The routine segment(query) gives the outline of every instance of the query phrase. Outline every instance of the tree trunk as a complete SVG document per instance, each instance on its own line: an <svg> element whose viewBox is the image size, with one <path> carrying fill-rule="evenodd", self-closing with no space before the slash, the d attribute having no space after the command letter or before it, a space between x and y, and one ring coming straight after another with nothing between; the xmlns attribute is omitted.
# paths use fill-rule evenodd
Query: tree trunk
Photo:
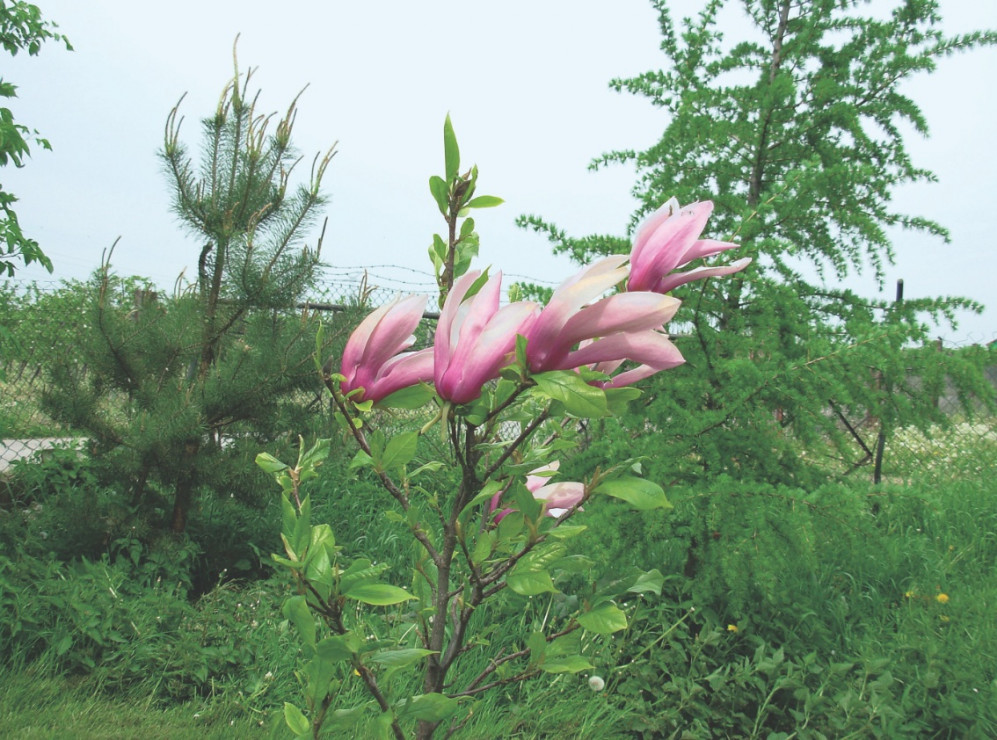
<svg viewBox="0 0 997 740"><path fill-rule="evenodd" d="M175 488L174 503L171 524L171 531L176 534L184 533L187 523L187 516L192 502L195 478L194 462L200 446L198 441L187 441L184 447L182 470L178 477Z"/></svg>

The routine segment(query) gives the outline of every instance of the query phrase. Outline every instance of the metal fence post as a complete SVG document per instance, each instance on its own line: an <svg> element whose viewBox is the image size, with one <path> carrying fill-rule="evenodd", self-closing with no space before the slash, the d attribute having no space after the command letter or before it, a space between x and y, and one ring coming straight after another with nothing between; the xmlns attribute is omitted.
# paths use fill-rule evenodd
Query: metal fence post
<svg viewBox="0 0 997 740"><path fill-rule="evenodd" d="M874 465L874 485L880 484L882 476L882 463L885 449L886 437L886 422L881 416L880 421L880 428L878 432ZM895 305L900 304L903 299L903 293L904 283L903 279L897 279ZM882 389L888 397L890 393L890 383L888 378L884 377L881 372L880 377L882 384Z"/></svg>

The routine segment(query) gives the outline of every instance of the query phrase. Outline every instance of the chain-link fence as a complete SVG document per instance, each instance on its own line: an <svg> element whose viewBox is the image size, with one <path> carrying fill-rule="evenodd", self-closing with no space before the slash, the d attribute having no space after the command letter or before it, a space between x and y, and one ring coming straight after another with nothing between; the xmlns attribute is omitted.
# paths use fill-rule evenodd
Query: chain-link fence
<svg viewBox="0 0 997 740"><path fill-rule="evenodd" d="M886 431L885 449L880 460L882 478L886 480L917 480L924 483L956 479L970 479L997 474L997 417L981 398L964 395L952 380L947 378L943 390L932 400L946 420L921 429L910 426ZM997 365L984 368L984 379L992 388L997 389ZM939 349L943 348L939 340Z"/></svg>
<svg viewBox="0 0 997 740"><path fill-rule="evenodd" d="M52 362L76 362L74 348L89 336L86 287L84 283L42 286L0 286L0 475L12 462L57 446L80 446L84 437L47 416L40 402L48 376L44 369ZM971 476L997 473L997 419L980 404L971 402L968 410L956 387L950 383L935 399L938 408L947 415L948 422L920 430L912 428L890 429L874 418L855 422L854 438L867 454L860 467L875 465L886 479L930 478L933 472L959 471ZM381 305L400 293L435 293L433 275L395 266L331 268L323 281L296 310L311 310L333 315L346 310ZM148 285L124 282L119 289L138 308L148 295ZM997 366L986 369L987 380L997 388Z"/></svg>
<svg viewBox="0 0 997 740"><path fill-rule="evenodd" d="M94 337L87 306L93 299L93 284L77 281L26 284L9 281L0 286L0 474L5 473L14 462L57 447L79 446L86 441L80 433L58 422L45 413L42 399L52 363L73 363L76 372L87 373L73 347ZM356 267L328 268L323 280L290 312L310 311L324 314L334 321L337 315L355 316L360 311L383 304L399 293L433 293L436 288L433 275L401 267L385 265L370 268ZM127 279L114 282L117 304L135 311L158 299L155 288L143 279Z"/></svg>

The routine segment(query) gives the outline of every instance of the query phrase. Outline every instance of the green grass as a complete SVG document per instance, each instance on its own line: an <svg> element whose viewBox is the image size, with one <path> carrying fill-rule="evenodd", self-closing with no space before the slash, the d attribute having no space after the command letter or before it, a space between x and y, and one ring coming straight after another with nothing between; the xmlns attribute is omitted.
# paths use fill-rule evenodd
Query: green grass
<svg viewBox="0 0 997 740"><path fill-rule="evenodd" d="M210 699L162 707L151 697L137 694L119 697L109 695L92 681L40 675L36 670L27 669L5 675L0 681L0 722L5 738L20 740L53 740L71 737L75 740L129 740L140 737L144 740L174 740L178 738L225 739L234 738L268 738L275 712L251 712L232 699Z"/></svg>

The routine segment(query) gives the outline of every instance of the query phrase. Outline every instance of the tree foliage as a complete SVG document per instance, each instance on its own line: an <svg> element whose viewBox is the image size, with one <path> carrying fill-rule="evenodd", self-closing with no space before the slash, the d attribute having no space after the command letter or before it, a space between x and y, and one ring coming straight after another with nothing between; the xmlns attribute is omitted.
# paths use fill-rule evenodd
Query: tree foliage
<svg viewBox="0 0 997 740"><path fill-rule="evenodd" d="M63 42L68 50L72 50L68 38L56 31L57 25L43 18L37 5L17 0L10 2L0 0L0 43L5 51L13 56L22 50L33 56L38 54L43 43L50 40ZM0 187L0 271L12 277L15 270L15 261L22 260L25 265L37 261L51 273L53 265L37 243L23 233L14 208L17 197ZM39 136L37 131L15 121L12 110L0 105L0 166L12 164L16 167L23 167L25 158L30 155L30 141L45 149L52 149L48 140ZM11 99L16 97L16 86L0 77L0 98Z"/></svg>
<svg viewBox="0 0 997 740"><path fill-rule="evenodd" d="M906 131L927 134L926 118L902 87L913 75L932 72L941 57L997 42L997 32L943 35L936 1L897 1L888 17L873 17L865 3L837 0L709 0L697 16L676 24L666 0L655 0L667 68L610 83L614 89L646 97L668 116L661 140L644 151L613 151L593 161L594 170L613 163L633 163L639 175L633 191L641 203L633 223L673 195L684 203L712 198L716 206L711 226L719 238L736 238L755 264L731 279L707 281L675 291L687 304L680 346L689 364L654 383L641 413L671 431L698 472L752 469L764 477L786 478L791 455L788 439L810 443L830 437L847 465L864 462L872 451L856 427L863 420L901 424L938 418L921 386L940 382L947 372L968 380L971 391L989 397L975 358L966 353L945 356L907 351L928 341L928 319L953 321L956 310L980 310L966 299L946 298L890 302L864 299L842 285L852 274L870 268L882 286L884 267L894 259L891 230L902 228L948 238L947 231L928 214L907 215L894 211L891 199L897 185L934 180L934 175L912 162L905 145ZM625 250L626 240L608 236L571 237L541 218L523 217L521 223L549 236L556 250L579 260ZM720 31L722 12L741 9L748 19L736 39Z"/></svg>
<svg viewBox="0 0 997 740"><path fill-rule="evenodd" d="M74 363L56 363L46 402L53 416L89 433L102 460L114 470L114 479L128 481L133 502L144 502L154 489L173 493L171 529L183 531L197 488L228 492L235 488L235 469L248 470L249 460L240 447L268 442L289 429L301 429L302 396L317 381L312 356L318 323L313 313L294 314L294 307L317 273L321 240L313 250L301 244L324 199L319 187L333 151L315 156L309 181L293 188L290 179L298 160L290 143L296 108L293 102L284 116L261 115L249 87L251 73L241 75L237 72L224 90L217 111L203 123L205 143L200 163L192 162L179 136L180 119L175 107L168 119L162 156L172 182L176 213L201 244L196 281L166 299L142 289L122 303L108 257L93 280L87 325L91 328Z"/></svg>

